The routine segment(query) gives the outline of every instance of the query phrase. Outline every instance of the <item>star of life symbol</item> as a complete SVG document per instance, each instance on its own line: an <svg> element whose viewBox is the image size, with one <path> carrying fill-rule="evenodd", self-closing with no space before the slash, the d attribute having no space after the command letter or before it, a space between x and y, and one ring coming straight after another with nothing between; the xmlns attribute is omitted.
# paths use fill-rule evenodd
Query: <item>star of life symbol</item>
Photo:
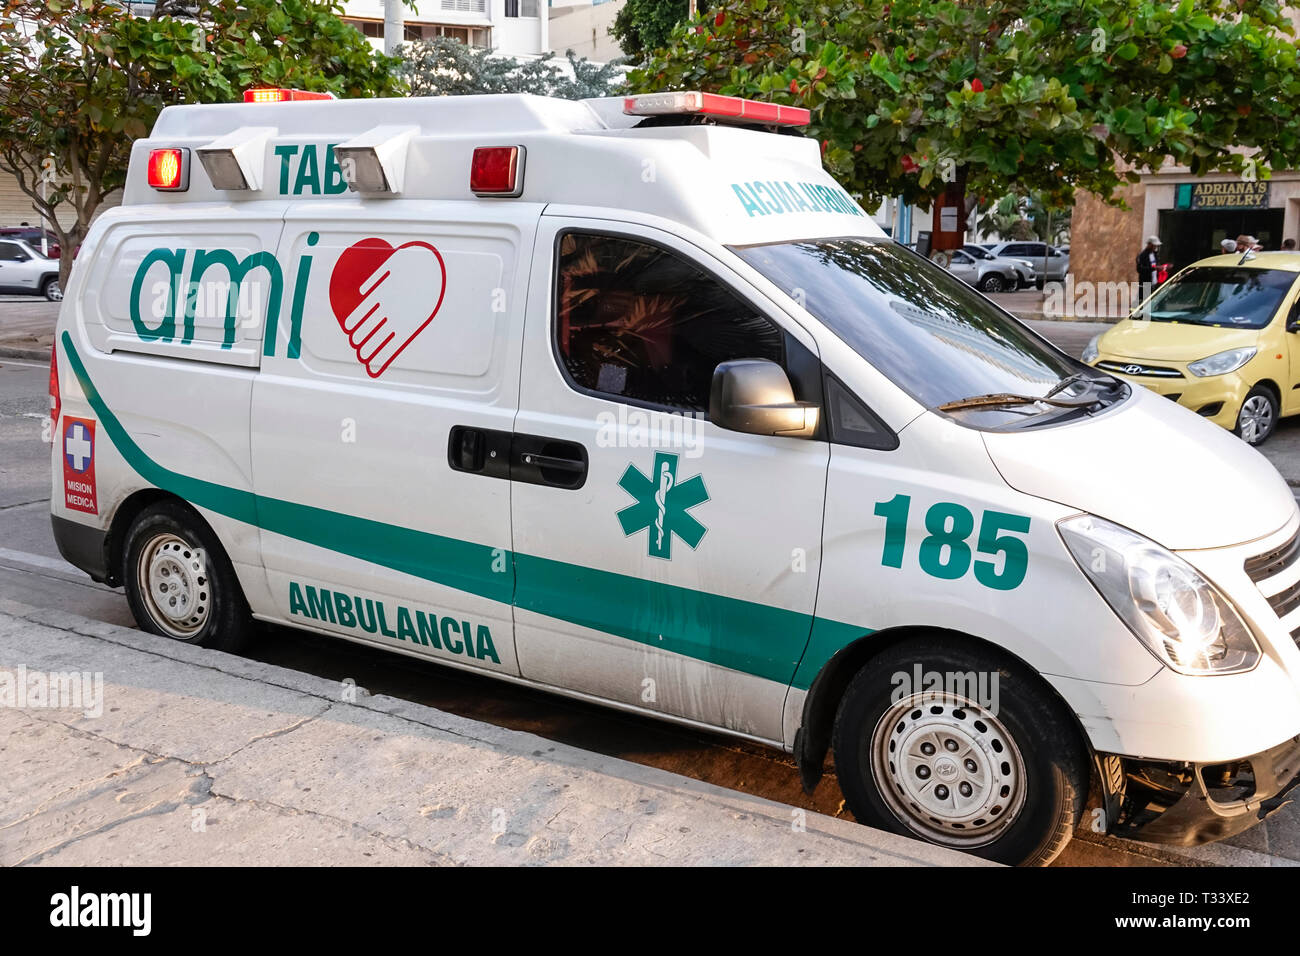
<svg viewBox="0 0 1300 956"><path fill-rule="evenodd" d="M80 422L74 422L67 429L65 433L65 454L67 462L75 472L81 473L86 471L92 456L92 442L86 429Z"/></svg>
<svg viewBox="0 0 1300 956"><path fill-rule="evenodd" d="M649 530L648 555L670 561L673 536L678 537L693 549L697 548L707 529L688 510L710 499L701 475L682 480L677 477L678 455L657 451L651 476L644 475L635 465L629 464L618 485L634 499L635 503L618 512L617 516L625 535L629 536L643 530Z"/></svg>

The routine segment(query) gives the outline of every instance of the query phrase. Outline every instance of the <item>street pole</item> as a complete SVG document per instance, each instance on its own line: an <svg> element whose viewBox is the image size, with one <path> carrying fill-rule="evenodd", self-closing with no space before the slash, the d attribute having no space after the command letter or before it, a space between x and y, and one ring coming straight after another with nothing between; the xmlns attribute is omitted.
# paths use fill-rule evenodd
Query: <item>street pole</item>
<svg viewBox="0 0 1300 956"><path fill-rule="evenodd" d="M396 47L402 43L404 38L405 9L403 0L384 0L384 53L390 56L395 55Z"/></svg>

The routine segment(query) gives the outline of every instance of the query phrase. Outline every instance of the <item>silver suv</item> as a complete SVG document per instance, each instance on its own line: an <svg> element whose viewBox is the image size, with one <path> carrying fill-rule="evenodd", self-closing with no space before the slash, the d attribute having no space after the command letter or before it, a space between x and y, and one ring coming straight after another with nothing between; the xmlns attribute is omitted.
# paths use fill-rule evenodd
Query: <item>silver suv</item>
<svg viewBox="0 0 1300 956"><path fill-rule="evenodd" d="M59 260L43 256L24 240L8 237L0 237L0 293L42 295L50 301L60 301L63 295L59 280Z"/></svg>
<svg viewBox="0 0 1300 956"><path fill-rule="evenodd" d="M982 247L997 256L1027 259L1033 264L1037 274L1044 275L1047 282L1063 282L1069 267L1069 256L1057 248L1040 241L1004 241L993 243L982 243ZM1044 270L1044 258L1046 254L1046 269Z"/></svg>
<svg viewBox="0 0 1300 956"><path fill-rule="evenodd" d="M952 274L983 292L993 293L1017 290L1021 283L1022 272L1028 270L1027 281L1033 282L1033 273L1026 264L1018 264L1008 259L992 256L979 250L956 249L945 253L935 253L932 257L938 263L945 266Z"/></svg>

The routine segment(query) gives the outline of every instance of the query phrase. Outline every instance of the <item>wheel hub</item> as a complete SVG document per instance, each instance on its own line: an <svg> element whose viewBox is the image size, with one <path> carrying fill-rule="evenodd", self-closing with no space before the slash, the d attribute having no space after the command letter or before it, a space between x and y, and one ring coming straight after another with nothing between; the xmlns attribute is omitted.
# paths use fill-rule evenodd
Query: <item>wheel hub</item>
<svg viewBox="0 0 1300 956"><path fill-rule="evenodd" d="M878 792L899 821L928 840L968 848L989 844L1015 821L1024 804L1026 774L1018 747L994 713L963 697L930 693L912 695L894 704L879 720L871 739L871 770Z"/></svg>
<svg viewBox="0 0 1300 956"><path fill-rule="evenodd" d="M1265 397L1257 395L1247 399L1243 404L1239 418L1239 426L1242 437L1248 442L1252 442L1267 435L1272 426L1273 417L1271 404Z"/></svg>
<svg viewBox="0 0 1300 956"><path fill-rule="evenodd" d="M146 583L145 595L151 617L165 631L175 637L190 637L205 625L211 606L211 595L204 551L171 534L164 534L151 539L140 552L140 580Z"/></svg>

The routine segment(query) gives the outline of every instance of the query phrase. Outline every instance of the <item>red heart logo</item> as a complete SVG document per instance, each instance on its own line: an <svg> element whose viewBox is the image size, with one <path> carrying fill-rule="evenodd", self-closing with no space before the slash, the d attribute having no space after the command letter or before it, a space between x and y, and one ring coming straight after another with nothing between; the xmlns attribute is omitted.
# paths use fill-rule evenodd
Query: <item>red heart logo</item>
<svg viewBox="0 0 1300 956"><path fill-rule="evenodd" d="M395 247L383 239L371 237L353 244L340 255L332 271L329 284L329 300L336 319L370 377L378 378L398 355L430 324L440 308L445 294L446 268L440 253L427 242L414 241Z"/></svg>

